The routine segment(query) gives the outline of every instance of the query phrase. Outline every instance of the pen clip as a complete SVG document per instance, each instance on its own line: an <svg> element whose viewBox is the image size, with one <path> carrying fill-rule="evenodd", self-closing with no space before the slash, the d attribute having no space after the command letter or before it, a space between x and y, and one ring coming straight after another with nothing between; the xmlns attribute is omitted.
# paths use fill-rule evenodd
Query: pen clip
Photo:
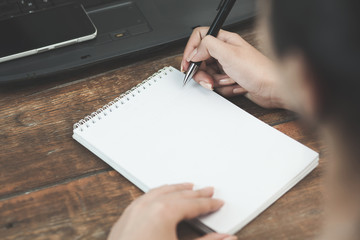
<svg viewBox="0 0 360 240"><path fill-rule="evenodd" d="M221 0L216 10L217 11L219 11L223 6L225 2L225 0Z"/></svg>

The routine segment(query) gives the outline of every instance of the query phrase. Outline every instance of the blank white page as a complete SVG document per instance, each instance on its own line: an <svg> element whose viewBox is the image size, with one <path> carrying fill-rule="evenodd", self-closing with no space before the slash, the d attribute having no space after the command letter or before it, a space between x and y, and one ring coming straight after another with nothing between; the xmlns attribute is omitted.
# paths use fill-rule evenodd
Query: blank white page
<svg viewBox="0 0 360 240"><path fill-rule="evenodd" d="M101 119L96 116L74 129L74 138L118 171L145 192L160 185L185 182L192 182L198 187L215 186L215 197L225 200L225 205L217 212L200 218L201 222L216 232L235 233L300 180L317 165L318 154L252 116L216 93L203 88L193 81L183 87L183 74L172 67L168 67L145 83L122 98L123 103L117 102L118 108L114 104L98 115Z"/></svg>

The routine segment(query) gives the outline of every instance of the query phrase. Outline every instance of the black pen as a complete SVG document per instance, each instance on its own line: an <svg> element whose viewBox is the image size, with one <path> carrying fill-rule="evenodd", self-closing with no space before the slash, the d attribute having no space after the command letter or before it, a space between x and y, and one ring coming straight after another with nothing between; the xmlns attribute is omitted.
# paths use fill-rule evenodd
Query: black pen
<svg viewBox="0 0 360 240"><path fill-rule="evenodd" d="M218 11L217 15L216 16L207 33L207 35L211 35L215 37L217 37L218 33L230 12L235 3L236 0L221 0L221 1L217 9ZM201 62L191 62L191 63L187 72L184 79L184 85L191 79L201 65Z"/></svg>

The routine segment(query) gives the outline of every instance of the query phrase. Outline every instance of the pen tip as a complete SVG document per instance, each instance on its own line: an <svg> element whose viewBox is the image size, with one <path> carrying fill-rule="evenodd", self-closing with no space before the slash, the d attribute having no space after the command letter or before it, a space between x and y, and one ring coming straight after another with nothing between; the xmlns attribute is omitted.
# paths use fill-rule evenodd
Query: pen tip
<svg viewBox="0 0 360 240"><path fill-rule="evenodd" d="M187 82L188 81L187 76L185 76L183 82L183 86L185 86Z"/></svg>
<svg viewBox="0 0 360 240"><path fill-rule="evenodd" d="M186 71L188 72L185 74L183 82L184 86L185 86L189 79L190 71Z"/></svg>

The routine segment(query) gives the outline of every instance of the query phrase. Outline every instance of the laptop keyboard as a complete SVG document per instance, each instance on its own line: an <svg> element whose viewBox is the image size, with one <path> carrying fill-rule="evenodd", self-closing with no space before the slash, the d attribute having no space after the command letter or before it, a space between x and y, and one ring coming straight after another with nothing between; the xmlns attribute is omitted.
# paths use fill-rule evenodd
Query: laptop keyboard
<svg viewBox="0 0 360 240"><path fill-rule="evenodd" d="M77 0L73 1L65 0L0 0L0 20L6 19L12 17L14 17L25 14L44 9L65 4L71 2L77 2L83 5L85 9L87 9L101 5L107 4L119 0Z"/></svg>

